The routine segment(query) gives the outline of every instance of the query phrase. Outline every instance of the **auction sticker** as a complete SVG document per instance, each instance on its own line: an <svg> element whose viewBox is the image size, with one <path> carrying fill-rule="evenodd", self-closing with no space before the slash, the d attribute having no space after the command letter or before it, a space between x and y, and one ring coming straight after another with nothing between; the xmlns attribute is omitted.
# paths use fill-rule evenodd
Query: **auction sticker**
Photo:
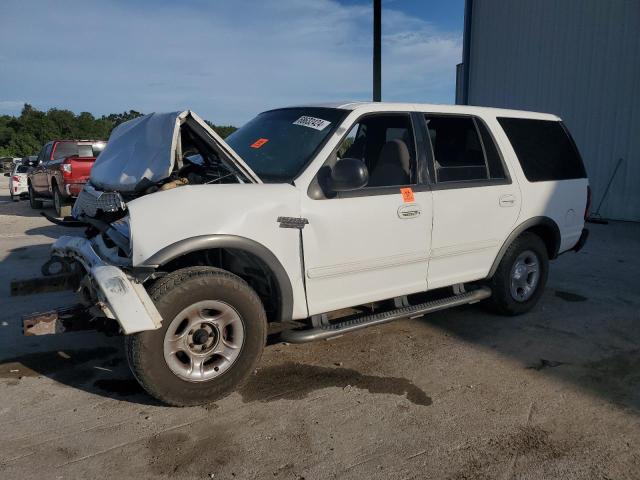
<svg viewBox="0 0 640 480"><path fill-rule="evenodd" d="M401 188L400 190L403 200L404 203L410 203L415 201L413 190L411 188L407 187L408 188Z"/></svg>
<svg viewBox="0 0 640 480"><path fill-rule="evenodd" d="M269 141L265 138L259 138L259 139L254 142L254 143L250 145L250 147L256 149L260 148Z"/></svg>
<svg viewBox="0 0 640 480"><path fill-rule="evenodd" d="M303 116L293 122L294 125L298 125L307 127L315 129L320 131L327 127L331 122L321 119L313 117L307 116Z"/></svg>

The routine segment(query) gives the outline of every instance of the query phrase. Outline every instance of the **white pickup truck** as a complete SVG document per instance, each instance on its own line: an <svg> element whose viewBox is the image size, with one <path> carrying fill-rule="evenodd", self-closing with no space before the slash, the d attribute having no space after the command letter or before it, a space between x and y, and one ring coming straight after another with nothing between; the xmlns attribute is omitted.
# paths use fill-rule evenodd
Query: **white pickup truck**
<svg viewBox="0 0 640 480"><path fill-rule="evenodd" d="M151 395L171 405L193 405L213 401L231 392L250 376L262 355L269 322L284 322L283 342L304 342L326 338L405 317L415 317L453 306L481 302L500 314L524 314L536 305L546 284L550 259L582 247L588 234L583 225L590 197L586 172L576 146L561 120L555 115L478 107L380 103L352 103L275 109L258 115L224 141L192 111L146 115L115 128L73 210L75 219L55 222L85 228L84 236L63 236L52 246L52 259L42 269L54 285L78 288L84 315L55 314L24 318L25 334L44 334L90 327L113 328L124 334L129 365L136 378Z"/></svg>

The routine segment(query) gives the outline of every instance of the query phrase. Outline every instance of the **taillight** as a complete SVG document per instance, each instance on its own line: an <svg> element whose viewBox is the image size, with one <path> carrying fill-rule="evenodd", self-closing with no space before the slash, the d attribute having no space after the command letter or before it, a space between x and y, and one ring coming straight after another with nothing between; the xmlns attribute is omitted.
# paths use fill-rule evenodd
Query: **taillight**
<svg viewBox="0 0 640 480"><path fill-rule="evenodd" d="M63 176L70 176L72 172L72 164L67 161L65 161L65 162L61 164L61 169L63 173Z"/></svg>
<svg viewBox="0 0 640 480"><path fill-rule="evenodd" d="M14 182L19 183L20 181L20 177L16 176L12 176L13 183Z"/></svg>
<svg viewBox="0 0 640 480"><path fill-rule="evenodd" d="M585 222L589 216L590 212L591 205L592 199L592 194L591 187L587 185L587 196L584 217Z"/></svg>

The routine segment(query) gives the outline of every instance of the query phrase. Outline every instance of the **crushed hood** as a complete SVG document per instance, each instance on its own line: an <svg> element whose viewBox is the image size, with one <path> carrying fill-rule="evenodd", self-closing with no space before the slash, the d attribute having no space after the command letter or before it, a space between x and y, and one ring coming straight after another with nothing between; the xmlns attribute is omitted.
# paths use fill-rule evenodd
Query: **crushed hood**
<svg viewBox="0 0 640 480"><path fill-rule="evenodd" d="M174 168L176 160L180 158L180 127L186 122L208 144L218 153L222 161L239 174L248 183L262 183L258 176L254 173L229 145L198 116L189 110L184 112L153 113L122 123L113 130L106 147L96 160L90 175L90 183L98 189L106 191L116 191L126 193L140 192L152 185L169 177Z"/></svg>

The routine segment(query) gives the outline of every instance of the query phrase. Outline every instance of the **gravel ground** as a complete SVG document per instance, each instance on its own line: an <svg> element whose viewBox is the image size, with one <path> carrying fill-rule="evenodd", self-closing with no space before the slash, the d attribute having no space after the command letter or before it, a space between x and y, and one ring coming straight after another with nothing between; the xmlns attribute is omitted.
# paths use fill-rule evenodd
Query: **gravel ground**
<svg viewBox="0 0 640 480"><path fill-rule="evenodd" d="M6 178L2 177L0 200L0 475L4 479L147 478L418 479L634 479L640 476L640 224L591 225L592 236L582 253L564 255L552 264L549 286L535 311L517 318L496 317L475 306L446 311L415 320L404 320L327 341L298 346L277 344L267 347L258 371L244 389L209 407L173 408L162 406L143 393L128 371L120 339L89 333L27 338L21 336L20 315L70 303L70 293L9 298L9 280L37 276L52 241L64 230L51 225L25 202L9 203Z"/></svg>

